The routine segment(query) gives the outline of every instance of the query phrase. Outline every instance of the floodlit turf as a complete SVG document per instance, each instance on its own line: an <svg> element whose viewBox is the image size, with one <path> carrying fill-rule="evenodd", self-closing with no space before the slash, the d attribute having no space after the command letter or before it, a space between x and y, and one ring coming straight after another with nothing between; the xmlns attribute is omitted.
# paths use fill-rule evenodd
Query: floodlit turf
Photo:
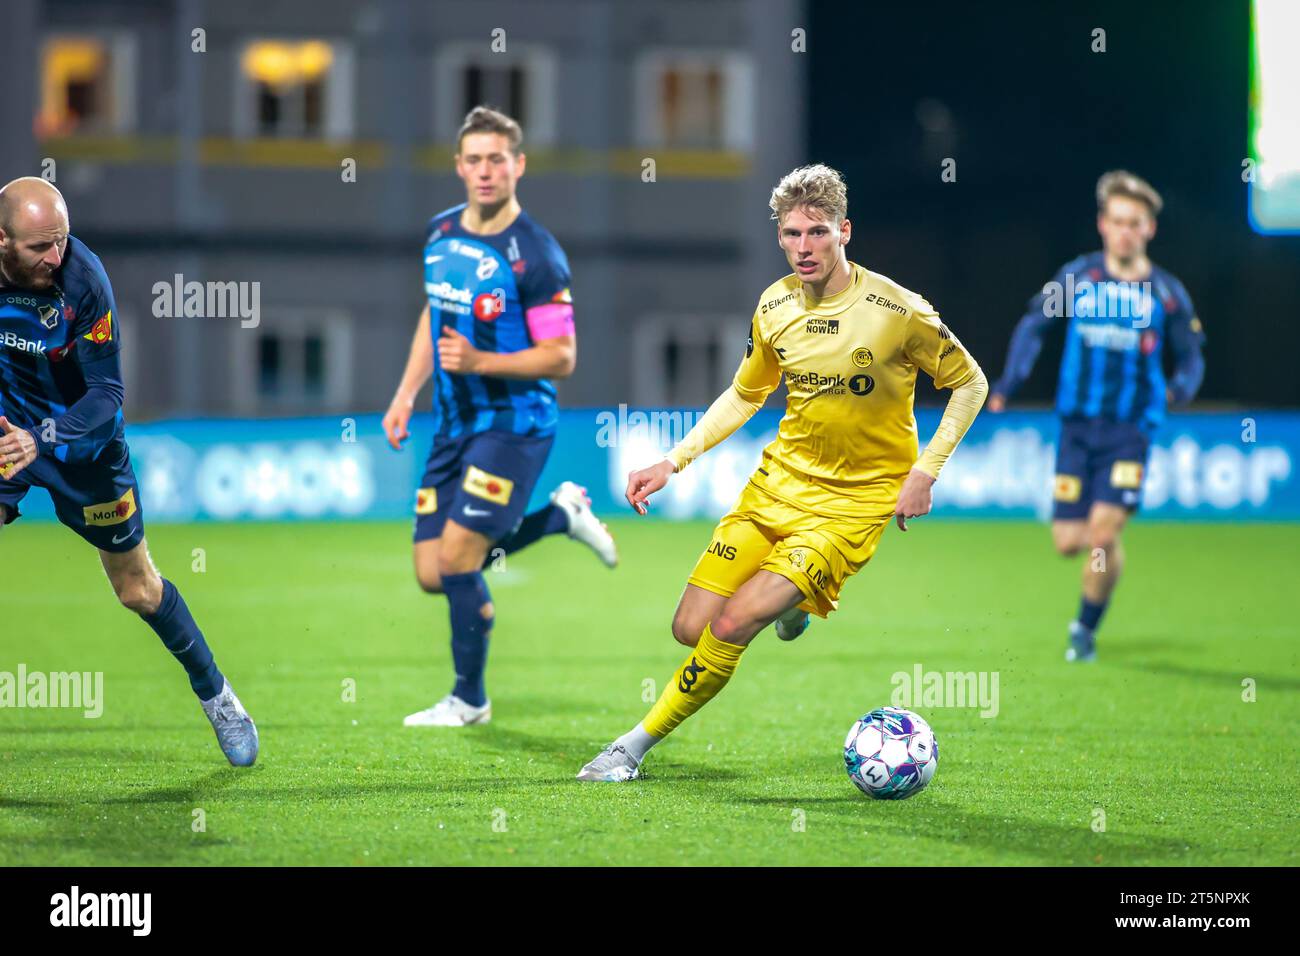
<svg viewBox="0 0 1300 956"><path fill-rule="evenodd" d="M98 720L65 710L0 709L0 864L1063 864L1295 864L1300 679L1293 606L1300 527L1137 523L1127 535L1129 570L1103 629L1097 665L1064 664L1065 624L1076 608L1078 564L1053 557L1042 525L919 520L906 535L890 529L874 562L848 586L839 612L790 646L762 634L724 693L649 756L647 779L624 785L577 784L572 775L600 748L636 721L684 654L668 633L669 616L710 526L615 520L625 563L614 573L565 537L546 540L488 577L499 611L488 672L495 722L471 730L403 729L402 717L441 696L451 684L445 602L414 587L405 524L151 526L153 556L181 589L262 734L262 757L251 771L227 767L181 671L146 626L116 606L92 550L57 525L10 526L0 536L5 605L0 670L103 671L105 710ZM918 705L938 736L942 763L930 789L906 802L869 802L849 784L839 750L853 718L892 699L891 674L923 670L997 672L998 714ZM1256 702L1243 702L1244 679L1256 681ZM355 681L356 702L344 702L346 681ZM198 548L207 571L193 572Z"/></svg>

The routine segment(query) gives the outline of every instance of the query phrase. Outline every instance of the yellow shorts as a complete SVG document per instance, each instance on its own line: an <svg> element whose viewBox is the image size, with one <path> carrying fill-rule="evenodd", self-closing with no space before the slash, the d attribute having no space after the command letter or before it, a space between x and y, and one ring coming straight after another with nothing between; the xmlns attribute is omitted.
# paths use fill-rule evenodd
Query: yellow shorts
<svg viewBox="0 0 1300 956"><path fill-rule="evenodd" d="M836 608L843 583L869 561L891 516L875 517L861 520L821 516L801 509L750 483L746 486L732 511L721 519L708 546L689 578L689 583L724 596L730 596L759 570L767 570L785 577L797 586L806 599L798 606L823 618Z"/></svg>

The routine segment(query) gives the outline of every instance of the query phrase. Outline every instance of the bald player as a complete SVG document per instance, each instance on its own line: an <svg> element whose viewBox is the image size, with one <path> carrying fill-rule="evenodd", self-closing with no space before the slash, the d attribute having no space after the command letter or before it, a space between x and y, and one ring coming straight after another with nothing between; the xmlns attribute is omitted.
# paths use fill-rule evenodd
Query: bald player
<svg viewBox="0 0 1300 956"><path fill-rule="evenodd" d="M100 259L70 233L68 211L59 190L40 178L17 178L0 189L0 529L20 518L19 504L34 486L46 489L60 521L98 549L102 564L120 602L147 622L184 668L228 760L236 766L251 766L258 753L258 730L218 668L204 638L174 584L160 576L147 552L139 491L124 435L122 408L124 391L120 368L121 330L109 280ZM11 531L0 534L0 547L11 548L18 544Z"/></svg>
<svg viewBox="0 0 1300 956"><path fill-rule="evenodd" d="M837 607L840 589L871 557L891 518L906 532L906 520L930 513L933 482L981 408L988 386L978 365L924 298L846 259L851 232L844 179L834 169L816 165L793 170L773 191L770 202L780 244L793 271L762 293L735 380L666 460L630 474L626 496L638 514L646 514L646 500L697 457L729 436L758 411L784 375L788 390L786 414L734 509L722 519L689 579L671 625L675 639L692 649L646 717L581 769L579 780L624 781L637 777L646 752L724 688L753 638L774 621L779 639L794 640L807 628L810 612L825 617ZM919 458L913 406L918 368L953 392L935 435Z"/></svg>

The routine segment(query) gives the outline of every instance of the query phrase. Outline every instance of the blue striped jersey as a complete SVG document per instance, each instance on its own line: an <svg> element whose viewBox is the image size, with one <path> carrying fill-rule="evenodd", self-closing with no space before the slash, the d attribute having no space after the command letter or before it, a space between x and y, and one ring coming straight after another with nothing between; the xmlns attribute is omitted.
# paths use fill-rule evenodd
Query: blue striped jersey
<svg viewBox="0 0 1300 956"><path fill-rule="evenodd" d="M1063 266L1031 301L1013 334L1003 375L991 391L1008 397L1029 376L1041 348L1043 333L1062 317L1068 320L1054 407L1061 418L1102 419L1137 424L1150 433L1165 419L1167 388L1177 403L1190 401L1200 387L1204 371L1202 352L1204 333L1185 287L1171 273L1153 264L1148 279L1137 281L1118 280L1107 272L1102 251L1080 256ZM1164 360L1166 345L1172 357L1172 376L1166 377Z"/></svg>
<svg viewBox="0 0 1300 956"><path fill-rule="evenodd" d="M435 343L433 408L437 441L490 430L533 436L553 435L558 417L555 386L548 379L520 380L469 374L453 374L443 370L435 346L443 327L452 327L465 336L476 349L500 353L517 352L535 345L529 327L529 312L551 306L571 311L569 264L563 250L550 234L523 211L503 232L489 235L470 233L459 224L465 203L438 214L429 222L424 249L424 282L430 308L430 331Z"/></svg>

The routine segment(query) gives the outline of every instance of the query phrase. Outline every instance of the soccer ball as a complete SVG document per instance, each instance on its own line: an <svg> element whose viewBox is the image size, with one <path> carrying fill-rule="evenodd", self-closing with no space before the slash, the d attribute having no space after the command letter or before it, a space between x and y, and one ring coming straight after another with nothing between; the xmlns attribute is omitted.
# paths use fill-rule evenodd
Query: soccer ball
<svg viewBox="0 0 1300 956"><path fill-rule="evenodd" d="M927 722L914 713L897 707L883 707L872 711L856 721L849 731L844 744L844 759L850 780L865 794L875 799L907 799L926 787L936 772L939 754L935 736Z"/></svg>

